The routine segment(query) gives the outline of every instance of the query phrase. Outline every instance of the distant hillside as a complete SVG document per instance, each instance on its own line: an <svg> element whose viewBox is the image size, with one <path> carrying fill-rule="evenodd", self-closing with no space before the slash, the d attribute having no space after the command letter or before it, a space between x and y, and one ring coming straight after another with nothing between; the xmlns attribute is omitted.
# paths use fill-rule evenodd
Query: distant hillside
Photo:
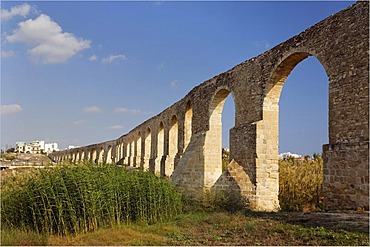
<svg viewBox="0 0 370 247"><path fill-rule="evenodd" d="M31 165L33 164L38 165L42 164L43 165L51 165L52 161L47 155L43 154L34 154L14 153L6 153L1 155L2 161L4 164L8 163L12 163L12 165L25 165L23 164Z"/></svg>

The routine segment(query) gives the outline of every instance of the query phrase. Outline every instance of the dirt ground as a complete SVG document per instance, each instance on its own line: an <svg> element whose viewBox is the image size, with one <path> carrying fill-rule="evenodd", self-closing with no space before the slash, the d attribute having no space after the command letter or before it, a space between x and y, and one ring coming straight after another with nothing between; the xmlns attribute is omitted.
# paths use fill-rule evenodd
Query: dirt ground
<svg viewBox="0 0 370 247"><path fill-rule="evenodd" d="M310 213L294 212L263 213L250 213L260 217L273 219L288 223L306 226L315 227L323 227L333 229L341 229L349 231L363 232L368 233L369 231L369 211L364 212L348 211L343 211L341 212L314 212Z"/></svg>

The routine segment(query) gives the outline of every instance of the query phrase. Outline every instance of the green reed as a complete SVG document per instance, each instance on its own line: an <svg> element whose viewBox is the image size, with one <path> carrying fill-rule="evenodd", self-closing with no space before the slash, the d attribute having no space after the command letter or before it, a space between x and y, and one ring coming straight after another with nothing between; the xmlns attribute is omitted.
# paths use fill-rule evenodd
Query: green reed
<svg viewBox="0 0 370 247"><path fill-rule="evenodd" d="M3 185L1 203L1 223L11 227L33 229L39 232L54 234L78 233L91 231L103 227L121 224L127 224L134 221L153 222L169 219L182 211L181 196L169 181L147 172L128 172L123 168L111 165L98 165L87 164L75 166L62 166L52 169L41 169L37 172L32 173L25 178L16 179Z"/></svg>

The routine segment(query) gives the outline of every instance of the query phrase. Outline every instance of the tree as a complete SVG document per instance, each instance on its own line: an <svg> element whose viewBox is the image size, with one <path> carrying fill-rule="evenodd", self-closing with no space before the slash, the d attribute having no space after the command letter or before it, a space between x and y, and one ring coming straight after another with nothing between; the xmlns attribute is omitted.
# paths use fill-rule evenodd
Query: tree
<svg viewBox="0 0 370 247"><path fill-rule="evenodd" d="M15 148L9 148L9 150L8 148L6 152L9 153L14 153L15 152Z"/></svg>

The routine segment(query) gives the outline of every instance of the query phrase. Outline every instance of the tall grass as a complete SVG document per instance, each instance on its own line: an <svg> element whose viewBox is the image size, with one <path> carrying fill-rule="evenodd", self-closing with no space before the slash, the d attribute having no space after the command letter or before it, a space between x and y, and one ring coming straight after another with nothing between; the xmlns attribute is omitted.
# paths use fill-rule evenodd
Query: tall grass
<svg viewBox="0 0 370 247"><path fill-rule="evenodd" d="M323 183L323 162L320 156L314 158L313 160L307 157L303 160L297 160L293 158L289 158L286 160L280 160L279 163L280 174L279 179L279 199L282 210L293 211L319 211L323 209L322 201L323 197L322 187Z"/></svg>
<svg viewBox="0 0 370 247"><path fill-rule="evenodd" d="M59 234L88 232L103 226L110 226L118 224L125 224L136 221L154 222L170 218L182 211L181 196L172 186L169 181L157 177L150 173L142 172L126 172L123 168L107 165L103 166L86 164L77 166L63 166L52 169L41 169L26 178L16 179L3 185L1 204L1 222L9 227L32 229L40 233Z"/></svg>

